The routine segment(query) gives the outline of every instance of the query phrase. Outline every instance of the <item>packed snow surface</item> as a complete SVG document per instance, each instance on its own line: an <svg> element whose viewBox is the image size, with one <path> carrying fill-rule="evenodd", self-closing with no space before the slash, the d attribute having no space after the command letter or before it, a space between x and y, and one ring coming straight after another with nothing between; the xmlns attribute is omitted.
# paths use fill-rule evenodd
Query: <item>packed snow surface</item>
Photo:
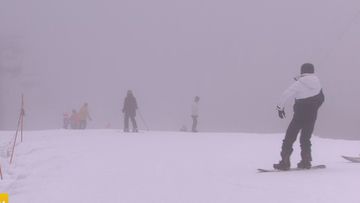
<svg viewBox="0 0 360 203"><path fill-rule="evenodd" d="M66 202L143 203L256 203L360 203L360 164L352 163L342 159L340 155L358 155L360 151L360 141L331 140L313 137L313 164L327 164L327 169L303 171L268 173L258 173L256 168L272 168L272 164L278 161L283 134L200 133L160 132L123 133L119 130L51 130L47 131L24 131L24 141L16 145L13 165L9 163L10 146L15 132L1 131L0 136L1 163L4 179L0 183L0 193L9 193L11 203L62 203ZM296 142L292 160L293 167L300 159L298 142Z"/></svg>

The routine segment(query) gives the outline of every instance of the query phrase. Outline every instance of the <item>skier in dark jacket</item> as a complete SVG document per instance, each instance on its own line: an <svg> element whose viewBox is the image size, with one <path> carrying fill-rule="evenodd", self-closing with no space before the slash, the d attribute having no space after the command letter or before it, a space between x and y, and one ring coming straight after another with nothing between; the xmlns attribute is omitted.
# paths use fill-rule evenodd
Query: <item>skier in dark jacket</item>
<svg viewBox="0 0 360 203"><path fill-rule="evenodd" d="M138 129L137 124L135 119L136 115L136 111L138 108L137 102L131 90L128 90L127 95L125 99L124 104L122 111L124 114L124 132L129 132L129 119L131 119L132 124L133 128L133 132L138 132Z"/></svg>
<svg viewBox="0 0 360 203"><path fill-rule="evenodd" d="M325 99L320 81L317 76L314 75L314 67L311 63L302 64L301 71L301 75L294 79L297 81L291 85L283 94L277 108L279 116L282 120L285 116L284 106L288 100L295 98L294 111L293 118L288 128L282 145L281 154L281 161L273 166L275 169L282 170L290 170L290 157L293 150L293 144L296 140L298 134L301 130L300 138L301 154L301 160L297 165L298 168L307 169L311 168L311 163L312 159L311 152L311 141L310 141L316 122L318 111Z"/></svg>

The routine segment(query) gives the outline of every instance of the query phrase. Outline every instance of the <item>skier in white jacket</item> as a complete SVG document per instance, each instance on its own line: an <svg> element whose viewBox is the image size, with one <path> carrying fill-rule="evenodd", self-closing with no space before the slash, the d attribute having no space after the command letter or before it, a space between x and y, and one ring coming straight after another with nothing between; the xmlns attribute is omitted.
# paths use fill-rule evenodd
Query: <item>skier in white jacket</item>
<svg viewBox="0 0 360 203"><path fill-rule="evenodd" d="M300 140L301 152L301 160L297 165L298 168L307 169L311 168L311 163L312 159L311 152L311 141L310 141L314 128L317 117L318 110L324 101L324 96L319 78L314 75L314 67L311 63L302 64L301 71L301 75L294 79L297 81L291 85L283 94L277 107L278 113L281 119L285 118L285 107L286 102L292 99L295 99L293 118L286 132L285 138L284 138L281 151L281 161L273 166L275 169L282 170L286 170L290 169L290 157L293 150L293 145L296 140L298 134L301 130Z"/></svg>
<svg viewBox="0 0 360 203"><path fill-rule="evenodd" d="M198 120L199 114L199 108L198 104L200 100L200 97L196 96L194 99L194 102L192 106L192 115L191 115L193 119L192 130L192 132L198 132L197 129Z"/></svg>

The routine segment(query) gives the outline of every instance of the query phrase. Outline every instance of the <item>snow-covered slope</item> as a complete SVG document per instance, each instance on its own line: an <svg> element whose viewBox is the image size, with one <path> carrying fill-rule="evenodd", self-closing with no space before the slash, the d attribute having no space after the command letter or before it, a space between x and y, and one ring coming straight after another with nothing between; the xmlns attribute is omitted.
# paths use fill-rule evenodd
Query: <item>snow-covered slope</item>
<svg viewBox="0 0 360 203"><path fill-rule="evenodd" d="M1 162L5 179L0 182L0 192L9 192L11 203L52 203L75 202L134 203L247 203L251 202L282 203L332 203L359 203L360 173L360 164L353 164L341 159L340 155L356 155L360 153L360 141L329 140L313 137L313 148L314 164L326 164L328 168L324 170L258 174L256 168L271 168L272 164L279 160L279 152L283 135L207 133L149 132L123 134L120 130L87 130L83 131L61 130L52 131L43 131L25 132L23 143L17 145L14 163L9 166L7 149L14 132L0 132ZM299 160L299 148L297 143L292 159L294 166Z"/></svg>

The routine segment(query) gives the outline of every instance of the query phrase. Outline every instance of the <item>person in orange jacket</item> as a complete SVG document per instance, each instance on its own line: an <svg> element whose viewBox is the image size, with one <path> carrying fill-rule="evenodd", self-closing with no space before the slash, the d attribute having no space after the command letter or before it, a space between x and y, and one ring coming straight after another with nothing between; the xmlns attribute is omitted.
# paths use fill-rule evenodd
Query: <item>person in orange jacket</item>
<svg viewBox="0 0 360 203"><path fill-rule="evenodd" d="M91 122L92 119L89 113L88 107L88 103L85 102L83 106L80 109L78 114L79 116L80 125L79 128L82 129L86 129L87 125L87 122L88 118Z"/></svg>

